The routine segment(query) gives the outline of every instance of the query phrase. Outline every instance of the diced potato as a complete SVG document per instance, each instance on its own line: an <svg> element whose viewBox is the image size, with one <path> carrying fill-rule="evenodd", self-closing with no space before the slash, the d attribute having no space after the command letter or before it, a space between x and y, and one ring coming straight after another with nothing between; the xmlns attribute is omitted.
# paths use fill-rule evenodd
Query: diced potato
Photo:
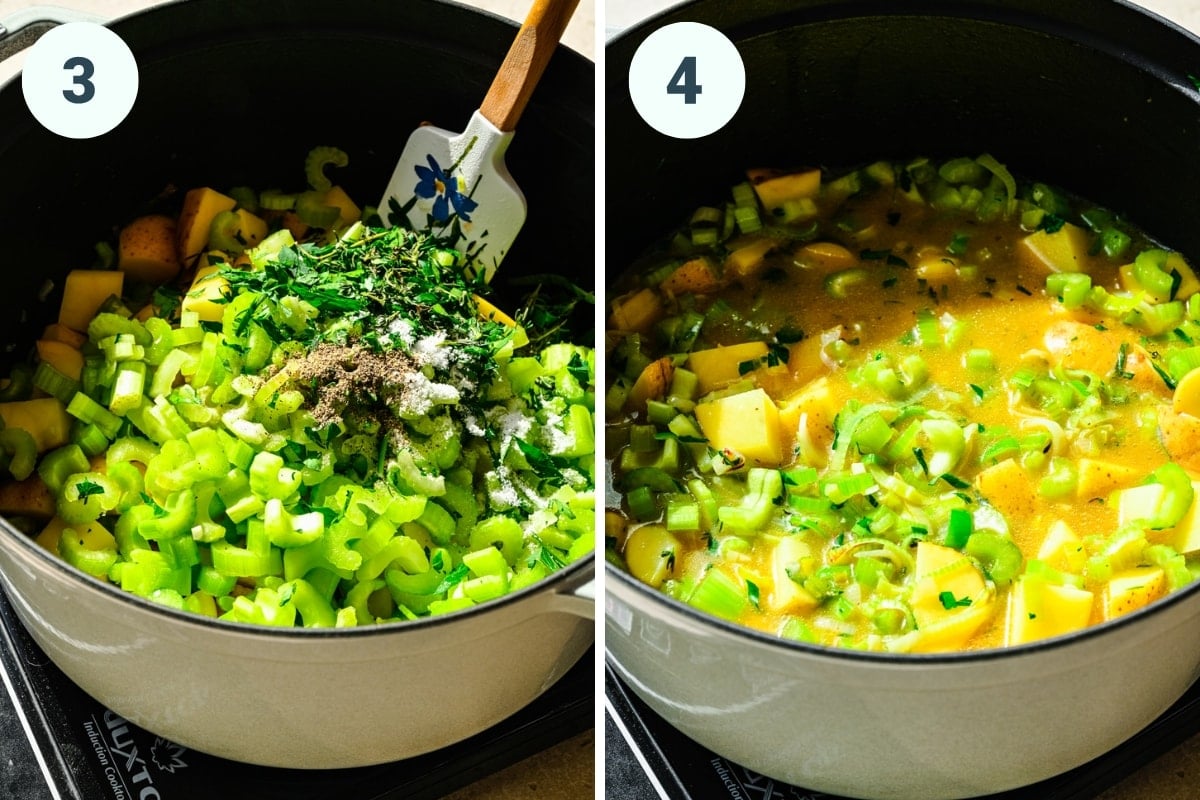
<svg viewBox="0 0 1200 800"><path fill-rule="evenodd" d="M783 453L778 410L771 398L760 388L696 405L695 414L702 431L712 447L719 450L728 449L739 453L752 465L768 467L781 465Z"/></svg>
<svg viewBox="0 0 1200 800"><path fill-rule="evenodd" d="M189 265L205 248L208 242L212 219L222 212L234 210L236 203L234 199L208 187L199 187L188 191L185 196L183 206L178 220L177 241L180 260Z"/></svg>
<svg viewBox="0 0 1200 800"><path fill-rule="evenodd" d="M1052 584L1040 579L1022 576L1014 583L1009 596L1005 632L1005 645L1010 646L1058 636L1086 627L1090 620L1094 601L1094 593L1073 586Z"/></svg>
<svg viewBox="0 0 1200 800"><path fill-rule="evenodd" d="M629 409L636 411L645 411L647 400L661 399L666 393L670 386L674 373L674 364L670 355L653 361L644 368L635 382L630 391L626 404Z"/></svg>
<svg viewBox="0 0 1200 800"><path fill-rule="evenodd" d="M747 278L756 275L765 264L765 256L777 246L777 242L771 239L761 239L733 250L726 258L724 265L724 274L731 278Z"/></svg>
<svg viewBox="0 0 1200 800"><path fill-rule="evenodd" d="M351 199L342 187L335 185L326 192L323 201L325 205L337 207L339 211L339 217L332 228L337 229L344 228L359 220L362 214L361 210Z"/></svg>
<svg viewBox="0 0 1200 800"><path fill-rule="evenodd" d="M1200 473L1200 418L1186 413L1178 413L1171 409L1162 409L1158 415L1159 435L1163 445L1173 460L1193 474Z"/></svg>
<svg viewBox="0 0 1200 800"><path fill-rule="evenodd" d="M1173 394L1172 403L1172 409L1177 414L1186 414L1200 419L1200 369L1194 369L1185 375L1177 384Z"/></svg>
<svg viewBox="0 0 1200 800"><path fill-rule="evenodd" d="M608 328L619 330L647 333L664 314L664 309L660 298L656 292L648 287L624 295L613 302L613 309L608 321Z"/></svg>
<svg viewBox="0 0 1200 800"><path fill-rule="evenodd" d="M928 620L918 628L918 636L910 651L917 653L950 652L962 650L966 644L994 615L996 604L990 598L936 618Z"/></svg>
<svg viewBox="0 0 1200 800"><path fill-rule="evenodd" d="M1123 526L1131 522L1138 520L1150 519L1156 516L1165 488L1161 483L1149 483L1120 491L1115 494L1118 511L1118 525Z"/></svg>
<svg viewBox="0 0 1200 800"><path fill-rule="evenodd" d="M1167 585L1164 571L1160 568L1148 566L1134 568L1118 574L1109 580L1102 599L1102 615L1106 621L1121 615L1129 613L1147 605L1165 594Z"/></svg>
<svg viewBox="0 0 1200 800"><path fill-rule="evenodd" d="M922 541L917 546L915 574L917 579L911 597L911 606L920 636L915 649L921 653L958 649L986 622L993 612L993 604L987 594L985 579L973 560L953 548ZM953 601L949 609L943 601L943 596L952 597Z"/></svg>
<svg viewBox="0 0 1200 800"><path fill-rule="evenodd" d="M1200 551L1200 480L1191 482L1197 497L1180 522L1172 528L1147 533L1153 541L1169 545L1178 552L1188 554ZM1113 499L1118 509L1118 525L1124 525L1135 520L1150 518L1157 512L1165 489L1161 484L1153 483L1134 487L1115 493Z"/></svg>
<svg viewBox="0 0 1200 800"><path fill-rule="evenodd" d="M56 510L56 501L50 490L38 475L35 474L21 481L8 481L0 484L0 514L8 516L26 516L44 518L52 517Z"/></svg>
<svg viewBox="0 0 1200 800"><path fill-rule="evenodd" d="M1087 231L1070 223L1065 223L1058 231L1050 233L1045 230L1039 230L1023 238L1020 243L1020 251L1028 265L1052 272L1078 272L1084 270L1089 244Z"/></svg>
<svg viewBox="0 0 1200 800"><path fill-rule="evenodd" d="M768 213L773 213L790 201L814 198L820 188L820 169L797 173L778 175L769 170L748 170L747 175L760 201Z"/></svg>
<svg viewBox="0 0 1200 800"><path fill-rule="evenodd" d="M53 323L45 327L41 338L44 340L59 341L70 346L80 350L87 341L87 336L60 323Z"/></svg>
<svg viewBox="0 0 1200 800"><path fill-rule="evenodd" d="M48 364L64 375L76 381L80 380L84 362L83 354L77 349L60 341L46 340L38 340L35 344L39 360Z"/></svg>
<svg viewBox="0 0 1200 800"><path fill-rule="evenodd" d="M976 478L976 484L982 494L1006 516L1023 517L1033 513L1037 495L1033 481L1023 467L1015 459L1009 458L1001 461L981 471Z"/></svg>
<svg viewBox="0 0 1200 800"><path fill-rule="evenodd" d="M1086 499L1106 496L1115 489L1132 484L1144 476L1144 472L1137 467L1119 463L1088 458L1084 457L1078 460L1078 473L1077 496L1082 499Z"/></svg>
<svg viewBox="0 0 1200 800"><path fill-rule="evenodd" d="M855 266L858 262L857 256L845 247L834 242L813 242L800 247L794 255L794 262L805 269L813 269L823 274L848 268Z"/></svg>
<svg viewBox="0 0 1200 800"><path fill-rule="evenodd" d="M660 286L661 290L677 295L689 292L701 294L712 292L724 286L725 282L719 274L717 269L707 257L697 257L682 264L663 280Z"/></svg>
<svg viewBox="0 0 1200 800"><path fill-rule="evenodd" d="M672 575L680 549L680 542L662 525L651 524L641 526L630 533L626 541L624 552L625 560L631 574L642 582L656 588Z"/></svg>
<svg viewBox="0 0 1200 800"><path fill-rule="evenodd" d="M1058 520L1052 524L1037 553L1037 559L1047 563L1050 567L1064 572L1077 573L1082 570L1086 560L1086 554L1082 541L1064 520Z"/></svg>
<svg viewBox="0 0 1200 800"><path fill-rule="evenodd" d="M49 521L43 529L34 539L35 543L51 553L58 554L58 545L62 532L68 527L68 523L60 517L54 516ZM54 507L52 501L51 508L51 513L53 513Z"/></svg>
<svg viewBox="0 0 1200 800"><path fill-rule="evenodd" d="M956 278L959 264L958 260L944 253L935 251L926 253L920 256L915 267L917 276L935 285L939 285Z"/></svg>
<svg viewBox="0 0 1200 800"><path fill-rule="evenodd" d="M118 268L135 280L158 285L171 280L180 272L180 265L177 244L177 230L175 220L164 215L147 215L133 220L120 231L118 243Z"/></svg>
<svg viewBox="0 0 1200 800"><path fill-rule="evenodd" d="M687 362L688 368L697 375L699 393L703 395L739 380L742 376L739 366L746 362L762 358L768 354L768 348L765 342L746 342L735 345L695 351L689 354Z"/></svg>
<svg viewBox="0 0 1200 800"><path fill-rule="evenodd" d="M838 409L827 378L821 378L809 384L801 391L783 401L779 409L780 424L786 452L793 452L796 447L811 458L824 453L832 443L834 424Z"/></svg>
<svg viewBox="0 0 1200 800"><path fill-rule="evenodd" d="M237 236L245 243L246 249L255 247L267 236L268 226L264 220L243 208L239 208L236 212L238 216L238 223Z"/></svg>
<svg viewBox="0 0 1200 800"><path fill-rule="evenodd" d="M34 438L38 452L45 452L68 443L72 417L68 415L62 402L52 397L0 403L0 419L3 419L4 427L22 428Z"/></svg>
<svg viewBox="0 0 1200 800"><path fill-rule="evenodd" d="M122 295L125 273L118 270L74 270L68 273L64 286L64 292L59 314L58 322L76 331L84 332L102 305L109 297Z"/></svg>
<svg viewBox="0 0 1200 800"><path fill-rule="evenodd" d="M818 600L802 586L791 578L790 573L796 574L805 560L813 557L812 549L801 537L793 535L781 538L773 550L772 559L772 589L766 599L767 606L771 611L798 613L810 610L818 605Z"/></svg>
<svg viewBox="0 0 1200 800"><path fill-rule="evenodd" d="M224 265L219 263L198 268L189 291L185 293L181 303L181 309L185 312L196 312L202 321L217 322L221 321L228 302L218 302L230 292L228 280L216 274Z"/></svg>

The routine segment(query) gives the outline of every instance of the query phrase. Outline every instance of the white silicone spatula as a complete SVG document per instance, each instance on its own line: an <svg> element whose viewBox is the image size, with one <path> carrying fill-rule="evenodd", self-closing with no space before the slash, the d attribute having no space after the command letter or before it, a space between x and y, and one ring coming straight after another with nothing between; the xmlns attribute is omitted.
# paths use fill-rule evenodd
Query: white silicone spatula
<svg viewBox="0 0 1200 800"><path fill-rule="evenodd" d="M526 199L506 168L504 157L515 128L579 0L535 0L482 103L461 134L425 124L411 133L379 206L384 223L429 231L447 238L467 254L472 269L489 280L508 251L526 217Z"/></svg>

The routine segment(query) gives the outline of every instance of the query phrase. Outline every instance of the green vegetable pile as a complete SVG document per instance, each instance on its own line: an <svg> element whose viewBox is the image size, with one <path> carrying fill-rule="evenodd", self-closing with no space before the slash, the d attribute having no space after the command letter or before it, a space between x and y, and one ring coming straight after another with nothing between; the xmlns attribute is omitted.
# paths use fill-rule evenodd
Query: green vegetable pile
<svg viewBox="0 0 1200 800"><path fill-rule="evenodd" d="M250 269L222 268L218 274L229 286L221 322L212 324L178 308L141 322L122 313L101 312L90 323L81 383L66 408L94 438L61 446L42 457L37 472L55 494L62 530L57 550L71 565L154 602L235 622L282 626L350 626L416 618L464 609L522 588L594 551L594 350L563 341L532 346L524 328L480 313L482 285L464 277L461 254L422 234L355 224L331 242L296 244L284 229L249 251ZM106 467L96 470L88 457L103 452Z"/></svg>

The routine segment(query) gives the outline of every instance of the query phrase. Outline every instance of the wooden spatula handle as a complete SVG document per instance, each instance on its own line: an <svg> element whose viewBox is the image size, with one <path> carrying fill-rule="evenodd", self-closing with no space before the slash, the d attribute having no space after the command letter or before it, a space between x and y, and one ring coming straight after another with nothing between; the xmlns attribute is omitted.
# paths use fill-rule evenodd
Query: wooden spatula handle
<svg viewBox="0 0 1200 800"><path fill-rule="evenodd" d="M480 107L481 114L501 131L508 132L514 129L549 61L577 5L580 0L535 0Z"/></svg>

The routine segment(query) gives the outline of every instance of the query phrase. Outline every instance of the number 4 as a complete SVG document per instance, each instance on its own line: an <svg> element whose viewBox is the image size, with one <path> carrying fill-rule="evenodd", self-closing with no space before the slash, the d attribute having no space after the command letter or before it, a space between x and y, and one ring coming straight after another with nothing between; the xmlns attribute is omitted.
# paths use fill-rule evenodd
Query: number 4
<svg viewBox="0 0 1200 800"><path fill-rule="evenodd" d="M689 105L696 104L696 97L702 93L702 88L697 82L696 68L697 60L694 56L684 57L675 73L669 82L666 90L668 94L680 94L684 96L684 102Z"/></svg>

